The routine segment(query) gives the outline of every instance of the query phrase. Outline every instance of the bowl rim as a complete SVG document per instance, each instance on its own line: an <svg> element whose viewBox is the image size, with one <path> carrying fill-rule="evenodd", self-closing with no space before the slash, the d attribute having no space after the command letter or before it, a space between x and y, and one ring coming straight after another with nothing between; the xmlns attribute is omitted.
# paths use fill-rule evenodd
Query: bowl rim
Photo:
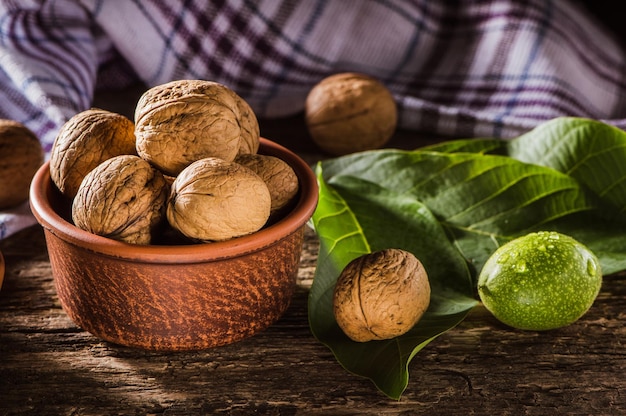
<svg viewBox="0 0 626 416"><path fill-rule="evenodd" d="M119 241L97 235L81 229L66 220L53 209L47 198L48 192L53 187L48 160L38 170L32 180L30 190L30 202L31 210L40 225L47 231L70 244L111 257L151 263L193 263L222 260L226 258L236 257L264 249L276 243L297 231L306 224L313 214L318 202L318 188L317 179L313 170L304 160L282 145L264 138L260 138L259 153L278 157L289 164L294 170L299 180L299 198L295 206L286 216L275 223L254 233L224 241L181 245L137 245Z"/></svg>

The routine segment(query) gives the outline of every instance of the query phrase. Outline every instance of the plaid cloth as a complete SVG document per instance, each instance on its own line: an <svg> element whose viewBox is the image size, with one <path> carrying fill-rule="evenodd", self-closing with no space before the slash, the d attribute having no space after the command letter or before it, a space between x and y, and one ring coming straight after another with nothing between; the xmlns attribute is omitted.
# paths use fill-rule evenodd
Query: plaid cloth
<svg viewBox="0 0 626 416"><path fill-rule="evenodd" d="M35 132L48 152L60 126L71 116L90 107L97 88L123 88L139 80L149 87L179 78L209 79L226 84L247 100L259 117L287 116L303 110L305 97L314 83L335 72L354 71L370 74L385 83L398 101L400 127L449 137L514 137L543 121L568 114L598 119L626 128L626 58L616 41L573 0L490 0L437 2L424 0L108 0L1 0L0 5L0 118L19 120ZM0 216L0 236L9 234L17 226L7 226L11 213Z"/></svg>

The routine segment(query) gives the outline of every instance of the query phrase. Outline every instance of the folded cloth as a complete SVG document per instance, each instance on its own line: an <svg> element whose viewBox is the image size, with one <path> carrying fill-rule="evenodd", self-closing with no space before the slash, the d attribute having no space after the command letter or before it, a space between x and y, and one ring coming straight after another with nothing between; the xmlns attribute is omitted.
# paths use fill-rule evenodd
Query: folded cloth
<svg viewBox="0 0 626 416"><path fill-rule="evenodd" d="M59 128L69 117L92 106L94 94L99 88L123 88L138 80L149 87L176 79L207 79L226 84L244 98L261 118L286 116L303 111L306 95L314 84L330 74L347 71L363 72L381 80L393 93L399 108L399 127L446 137L514 137L546 120L563 115L588 117L602 120L622 128L626 127L626 55L613 37L574 0L490 0L434 2L426 0L313 0L304 2L284 0L147 0L111 1L89 0L3 0L0 4L0 117L20 121L36 133L48 153Z"/></svg>

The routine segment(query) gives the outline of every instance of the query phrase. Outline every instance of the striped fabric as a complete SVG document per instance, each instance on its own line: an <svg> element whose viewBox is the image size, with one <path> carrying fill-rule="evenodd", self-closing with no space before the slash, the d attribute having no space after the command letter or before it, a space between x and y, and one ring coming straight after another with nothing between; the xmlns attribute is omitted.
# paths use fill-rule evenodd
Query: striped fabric
<svg viewBox="0 0 626 416"><path fill-rule="evenodd" d="M229 86L248 101L259 117L287 116L302 111L306 94L315 83L334 72L350 71L366 72L384 82L395 95L400 111L399 126L440 136L469 137L485 136L507 138L521 134L541 122L557 116L572 115L601 119L622 128L626 127L626 57L615 41L573 0L479 0L473 1L373 0L1 0L0 5L0 117L22 122L36 133L48 151L60 126L72 115L90 107L96 89L123 88L138 80L149 86L184 78L211 79Z"/></svg>

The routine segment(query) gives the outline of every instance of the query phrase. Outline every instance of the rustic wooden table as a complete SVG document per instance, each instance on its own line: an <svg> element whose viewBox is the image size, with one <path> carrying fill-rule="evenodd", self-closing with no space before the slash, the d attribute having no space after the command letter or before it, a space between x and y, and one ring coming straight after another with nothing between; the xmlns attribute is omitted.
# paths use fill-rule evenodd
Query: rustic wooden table
<svg viewBox="0 0 626 416"><path fill-rule="evenodd" d="M481 307L477 307L463 323L434 340L411 361L409 386L400 400L391 400L378 391L370 381L348 373L337 362L330 351L312 336L307 321L307 297L314 273L318 243L313 231L307 230L295 296L285 315L264 332L234 344L198 352L171 353L142 351L104 342L77 327L62 310L56 295L43 233L37 224L0 242L0 249L6 260L6 277L0 295L0 415L191 415L195 414L264 415L396 415L609 415L626 413L626 332L623 323L626 318L626 276L607 276L597 302L580 321L566 328L543 333L514 331L499 324ZM297 121L288 120L293 130L284 130L285 120L262 125L263 134L296 150L311 162L319 157Z"/></svg>

